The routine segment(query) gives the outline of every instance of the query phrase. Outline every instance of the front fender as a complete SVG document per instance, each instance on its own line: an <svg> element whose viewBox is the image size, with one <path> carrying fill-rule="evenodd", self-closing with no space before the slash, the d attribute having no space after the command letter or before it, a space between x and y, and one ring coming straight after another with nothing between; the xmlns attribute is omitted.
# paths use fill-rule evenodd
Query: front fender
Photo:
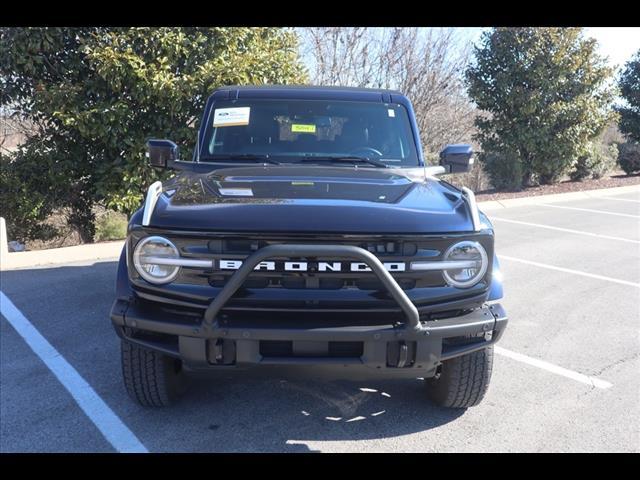
<svg viewBox="0 0 640 480"><path fill-rule="evenodd" d="M503 276L500 268L500 264L497 256L494 250L492 272L492 281L491 281L489 294L487 300L489 301L503 299ZM490 228L495 233L492 223L486 215L481 210L479 213L481 222L484 226Z"/></svg>
<svg viewBox="0 0 640 480"><path fill-rule="evenodd" d="M503 276L500 267L499 261L497 255L494 254L493 261L492 274L492 278L490 286L490 290L489 295L487 301L496 300L503 298Z"/></svg>
<svg viewBox="0 0 640 480"><path fill-rule="evenodd" d="M130 297L134 294L129 280L127 263L126 258L126 241L125 245L122 250L119 260L117 272L116 283L116 294L117 298L126 297Z"/></svg>

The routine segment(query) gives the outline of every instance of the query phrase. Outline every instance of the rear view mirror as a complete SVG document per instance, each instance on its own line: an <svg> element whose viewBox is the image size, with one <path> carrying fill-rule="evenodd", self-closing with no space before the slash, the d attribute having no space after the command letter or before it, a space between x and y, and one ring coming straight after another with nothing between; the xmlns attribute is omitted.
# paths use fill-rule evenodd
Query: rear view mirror
<svg viewBox="0 0 640 480"><path fill-rule="evenodd" d="M147 156L149 159L150 166L157 168L171 168L174 161L178 160L178 146L172 141L164 139L149 139L147 143L147 150L148 148Z"/></svg>
<svg viewBox="0 0 640 480"><path fill-rule="evenodd" d="M474 163L473 152L470 145L462 144L458 144L456 145L449 145L444 148L440 154L440 165L445 167L448 173L462 173L470 171Z"/></svg>

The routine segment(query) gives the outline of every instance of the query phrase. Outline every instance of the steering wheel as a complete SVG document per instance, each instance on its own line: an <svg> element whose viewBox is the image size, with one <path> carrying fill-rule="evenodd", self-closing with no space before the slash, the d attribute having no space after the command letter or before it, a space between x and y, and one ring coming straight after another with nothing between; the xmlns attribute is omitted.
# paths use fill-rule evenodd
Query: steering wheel
<svg viewBox="0 0 640 480"><path fill-rule="evenodd" d="M364 152L373 153L378 156L381 157L383 156L383 153L376 149L371 147L359 147L349 152L350 155L358 155L359 152Z"/></svg>

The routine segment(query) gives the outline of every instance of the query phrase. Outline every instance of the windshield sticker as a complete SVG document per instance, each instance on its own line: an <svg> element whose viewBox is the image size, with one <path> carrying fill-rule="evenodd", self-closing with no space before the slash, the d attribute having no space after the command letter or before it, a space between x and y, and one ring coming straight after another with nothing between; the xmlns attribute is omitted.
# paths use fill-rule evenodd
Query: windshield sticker
<svg viewBox="0 0 640 480"><path fill-rule="evenodd" d="M219 190L220 194L227 196L253 196L253 193L251 188L220 188Z"/></svg>
<svg viewBox="0 0 640 480"><path fill-rule="evenodd" d="M291 131L294 133L316 133L316 125L312 124L292 124L291 127Z"/></svg>
<svg viewBox="0 0 640 480"><path fill-rule="evenodd" d="M213 126L216 127L239 126L248 125L250 116L250 107L238 107L234 108L227 108L215 109L214 113Z"/></svg>
<svg viewBox="0 0 640 480"><path fill-rule="evenodd" d="M388 116L391 117L395 117L395 111L392 109L388 109Z"/></svg>

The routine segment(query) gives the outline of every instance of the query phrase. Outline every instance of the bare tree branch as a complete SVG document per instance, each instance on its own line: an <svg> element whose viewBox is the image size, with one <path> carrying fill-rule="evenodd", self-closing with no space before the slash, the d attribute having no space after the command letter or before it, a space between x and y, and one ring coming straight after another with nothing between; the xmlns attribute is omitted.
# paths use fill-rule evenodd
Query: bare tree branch
<svg viewBox="0 0 640 480"><path fill-rule="evenodd" d="M448 143L466 142L472 144L473 120L477 112L466 96L462 78L470 56L470 49L457 38L454 29L384 28L338 27L312 27L301 29L303 55L313 63L310 72L312 82L321 85L335 85L394 89L399 90L410 98L414 106L425 152L430 158Z"/></svg>

